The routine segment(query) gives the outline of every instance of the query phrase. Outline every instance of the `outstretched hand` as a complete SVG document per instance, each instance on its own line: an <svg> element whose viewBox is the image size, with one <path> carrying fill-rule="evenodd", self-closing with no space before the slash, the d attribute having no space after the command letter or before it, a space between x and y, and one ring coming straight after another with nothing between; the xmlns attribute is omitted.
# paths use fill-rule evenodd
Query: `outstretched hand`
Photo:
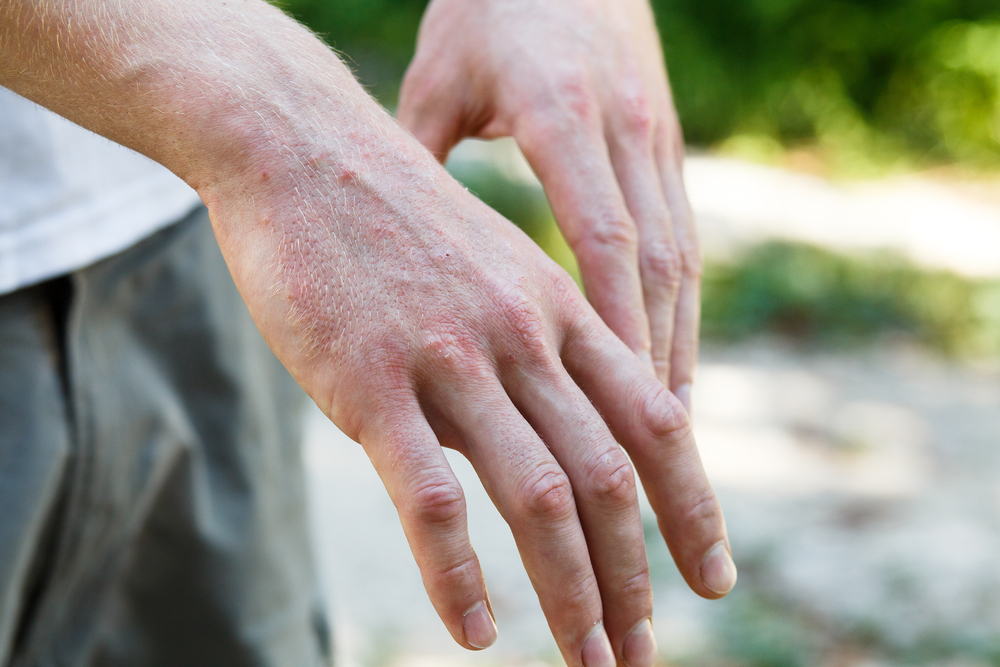
<svg viewBox="0 0 1000 667"><path fill-rule="evenodd" d="M690 410L690 389L696 361L700 312L700 254L682 178L683 142L668 85L659 42L647 0L432 0L424 17L415 56L402 86L398 119L441 159L465 136L488 138L513 136L545 187L557 220L578 259L587 296L602 318Z"/></svg>

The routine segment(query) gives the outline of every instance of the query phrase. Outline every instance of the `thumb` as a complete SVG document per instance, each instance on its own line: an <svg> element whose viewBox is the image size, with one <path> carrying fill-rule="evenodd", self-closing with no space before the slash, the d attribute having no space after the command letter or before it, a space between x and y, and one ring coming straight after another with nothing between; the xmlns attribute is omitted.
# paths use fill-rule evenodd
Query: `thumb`
<svg viewBox="0 0 1000 667"><path fill-rule="evenodd" d="M408 70L402 83L397 111L397 119L403 127L412 133L442 164L446 161L449 151L463 138L462 131L465 106L462 101L461 86L451 85L440 77L429 73L415 61Z"/></svg>

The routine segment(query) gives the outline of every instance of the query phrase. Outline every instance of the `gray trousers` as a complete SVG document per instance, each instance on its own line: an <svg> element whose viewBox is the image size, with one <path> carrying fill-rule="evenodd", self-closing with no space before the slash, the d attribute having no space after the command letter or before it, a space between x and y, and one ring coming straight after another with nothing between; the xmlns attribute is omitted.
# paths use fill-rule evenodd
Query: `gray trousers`
<svg viewBox="0 0 1000 667"><path fill-rule="evenodd" d="M63 278L0 297L0 666L307 666L328 664L330 647L311 560L300 453L300 410L303 394L263 342L233 284L211 232L206 211L201 210L125 252Z"/></svg>

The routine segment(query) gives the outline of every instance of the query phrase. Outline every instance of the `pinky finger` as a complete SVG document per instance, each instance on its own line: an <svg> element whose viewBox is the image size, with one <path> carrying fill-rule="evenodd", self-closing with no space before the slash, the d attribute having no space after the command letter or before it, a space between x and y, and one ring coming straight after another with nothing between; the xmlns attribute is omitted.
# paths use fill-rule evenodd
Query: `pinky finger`
<svg viewBox="0 0 1000 667"><path fill-rule="evenodd" d="M402 526L430 600L456 642L471 650L487 648L495 641L497 633L481 568L468 536L466 505L463 491L451 468L435 435L418 406L414 405L412 410L398 416L394 423L382 429L373 438L363 438L362 443L397 509Z"/></svg>

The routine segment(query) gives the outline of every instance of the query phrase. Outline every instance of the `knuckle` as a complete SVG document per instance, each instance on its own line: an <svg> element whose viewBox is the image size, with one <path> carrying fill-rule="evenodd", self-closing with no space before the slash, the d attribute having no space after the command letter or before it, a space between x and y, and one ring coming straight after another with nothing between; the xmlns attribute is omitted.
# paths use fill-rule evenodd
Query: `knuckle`
<svg viewBox="0 0 1000 667"><path fill-rule="evenodd" d="M541 310L528 293L520 287L515 285L510 285L501 291L498 297L498 301L501 313L508 325L524 340L531 340L544 339L545 328Z"/></svg>
<svg viewBox="0 0 1000 667"><path fill-rule="evenodd" d="M580 290L571 275L562 267L556 265L546 274L547 278L547 282L553 294L560 298L571 298L575 299L581 296Z"/></svg>
<svg viewBox="0 0 1000 667"><path fill-rule="evenodd" d="M693 228L692 213L686 201L674 217L675 221L681 222L679 226L675 227L676 241L679 249L683 270L684 277L700 279L703 272L703 259L697 234Z"/></svg>
<svg viewBox="0 0 1000 667"><path fill-rule="evenodd" d="M592 496L603 505L618 509L625 509L636 502L636 481L633 469L627 458L620 449L615 449L601 456L592 466L587 477L588 494Z"/></svg>
<svg viewBox="0 0 1000 667"><path fill-rule="evenodd" d="M541 149L556 142L565 143L576 140L581 135L581 128L587 128L589 134L598 131L601 123L600 106L585 71L573 69L561 72L542 89L536 91L520 121L519 143L523 140L527 145Z"/></svg>
<svg viewBox="0 0 1000 667"><path fill-rule="evenodd" d="M670 444L682 442L690 433L690 422L681 404L666 388L661 385L654 390L652 394L643 401L641 414L643 423L648 433L657 440L665 440Z"/></svg>
<svg viewBox="0 0 1000 667"><path fill-rule="evenodd" d="M710 489L704 495L697 499L686 514L690 520L701 523L706 522L713 522L722 518L722 509L717 497Z"/></svg>
<svg viewBox="0 0 1000 667"><path fill-rule="evenodd" d="M592 574L581 568L570 579L571 585L566 588L559 606L565 611L567 616L572 618L591 617L595 611L600 612L601 591L598 583Z"/></svg>
<svg viewBox="0 0 1000 667"><path fill-rule="evenodd" d="M673 240L662 235L644 244L642 253L644 273L653 281L662 285L673 291L679 289L684 269L684 263L679 250Z"/></svg>
<svg viewBox="0 0 1000 667"><path fill-rule="evenodd" d="M423 62L414 62L404 76L400 86L399 99L401 107L412 110L422 110L430 105L438 90L442 88L442 82L434 74L435 69L426 67Z"/></svg>
<svg viewBox="0 0 1000 667"><path fill-rule="evenodd" d="M588 74L583 68L570 68L561 72L557 79L556 94L561 103L564 114L577 123L591 123L600 117L599 104L594 94Z"/></svg>
<svg viewBox="0 0 1000 667"><path fill-rule="evenodd" d="M518 119L514 132L518 144L525 155L539 154L555 145L559 145L566 134L565 124L551 109L540 109Z"/></svg>
<svg viewBox="0 0 1000 667"><path fill-rule="evenodd" d="M459 557L455 562L442 564L438 573L439 578L446 581L451 580L456 580L460 582L476 575L480 569L480 563L474 553L469 553Z"/></svg>
<svg viewBox="0 0 1000 667"><path fill-rule="evenodd" d="M437 479L426 483L415 490L406 509L410 518L422 524L433 525L449 524L463 518L465 514L465 500L463 491L457 482Z"/></svg>
<svg viewBox="0 0 1000 667"><path fill-rule="evenodd" d="M619 112L623 128L627 134L646 143L650 143L654 134L655 117L652 106L647 95L641 89L619 95L617 107Z"/></svg>
<svg viewBox="0 0 1000 667"><path fill-rule="evenodd" d="M424 332L421 342L422 351L433 367L449 376L464 376L477 374L483 370L484 362L478 343L475 338L457 327L443 326Z"/></svg>
<svg viewBox="0 0 1000 667"><path fill-rule="evenodd" d="M634 224L625 216L621 214L607 214L593 220L579 242L583 249L599 254L612 253L624 253L635 254L638 244L638 235Z"/></svg>
<svg viewBox="0 0 1000 667"><path fill-rule="evenodd" d="M404 107L412 107L429 98L431 87L427 78L421 75L415 68L411 67L404 76L400 85L399 98L400 105Z"/></svg>
<svg viewBox="0 0 1000 667"><path fill-rule="evenodd" d="M525 354L532 365L546 364L550 358L551 345L545 315L537 299L522 287L511 284L500 290L497 299L500 317L510 336L514 339L516 349Z"/></svg>
<svg viewBox="0 0 1000 667"><path fill-rule="evenodd" d="M648 565L644 565L639 571L625 579L621 585L621 591L626 598L635 597L649 597L651 588L651 582Z"/></svg>
<svg viewBox="0 0 1000 667"><path fill-rule="evenodd" d="M556 470L549 466L545 466L531 477L520 496L518 508L521 514L529 518L559 521L569 518L575 510L575 504L572 487L568 478L561 470Z"/></svg>

